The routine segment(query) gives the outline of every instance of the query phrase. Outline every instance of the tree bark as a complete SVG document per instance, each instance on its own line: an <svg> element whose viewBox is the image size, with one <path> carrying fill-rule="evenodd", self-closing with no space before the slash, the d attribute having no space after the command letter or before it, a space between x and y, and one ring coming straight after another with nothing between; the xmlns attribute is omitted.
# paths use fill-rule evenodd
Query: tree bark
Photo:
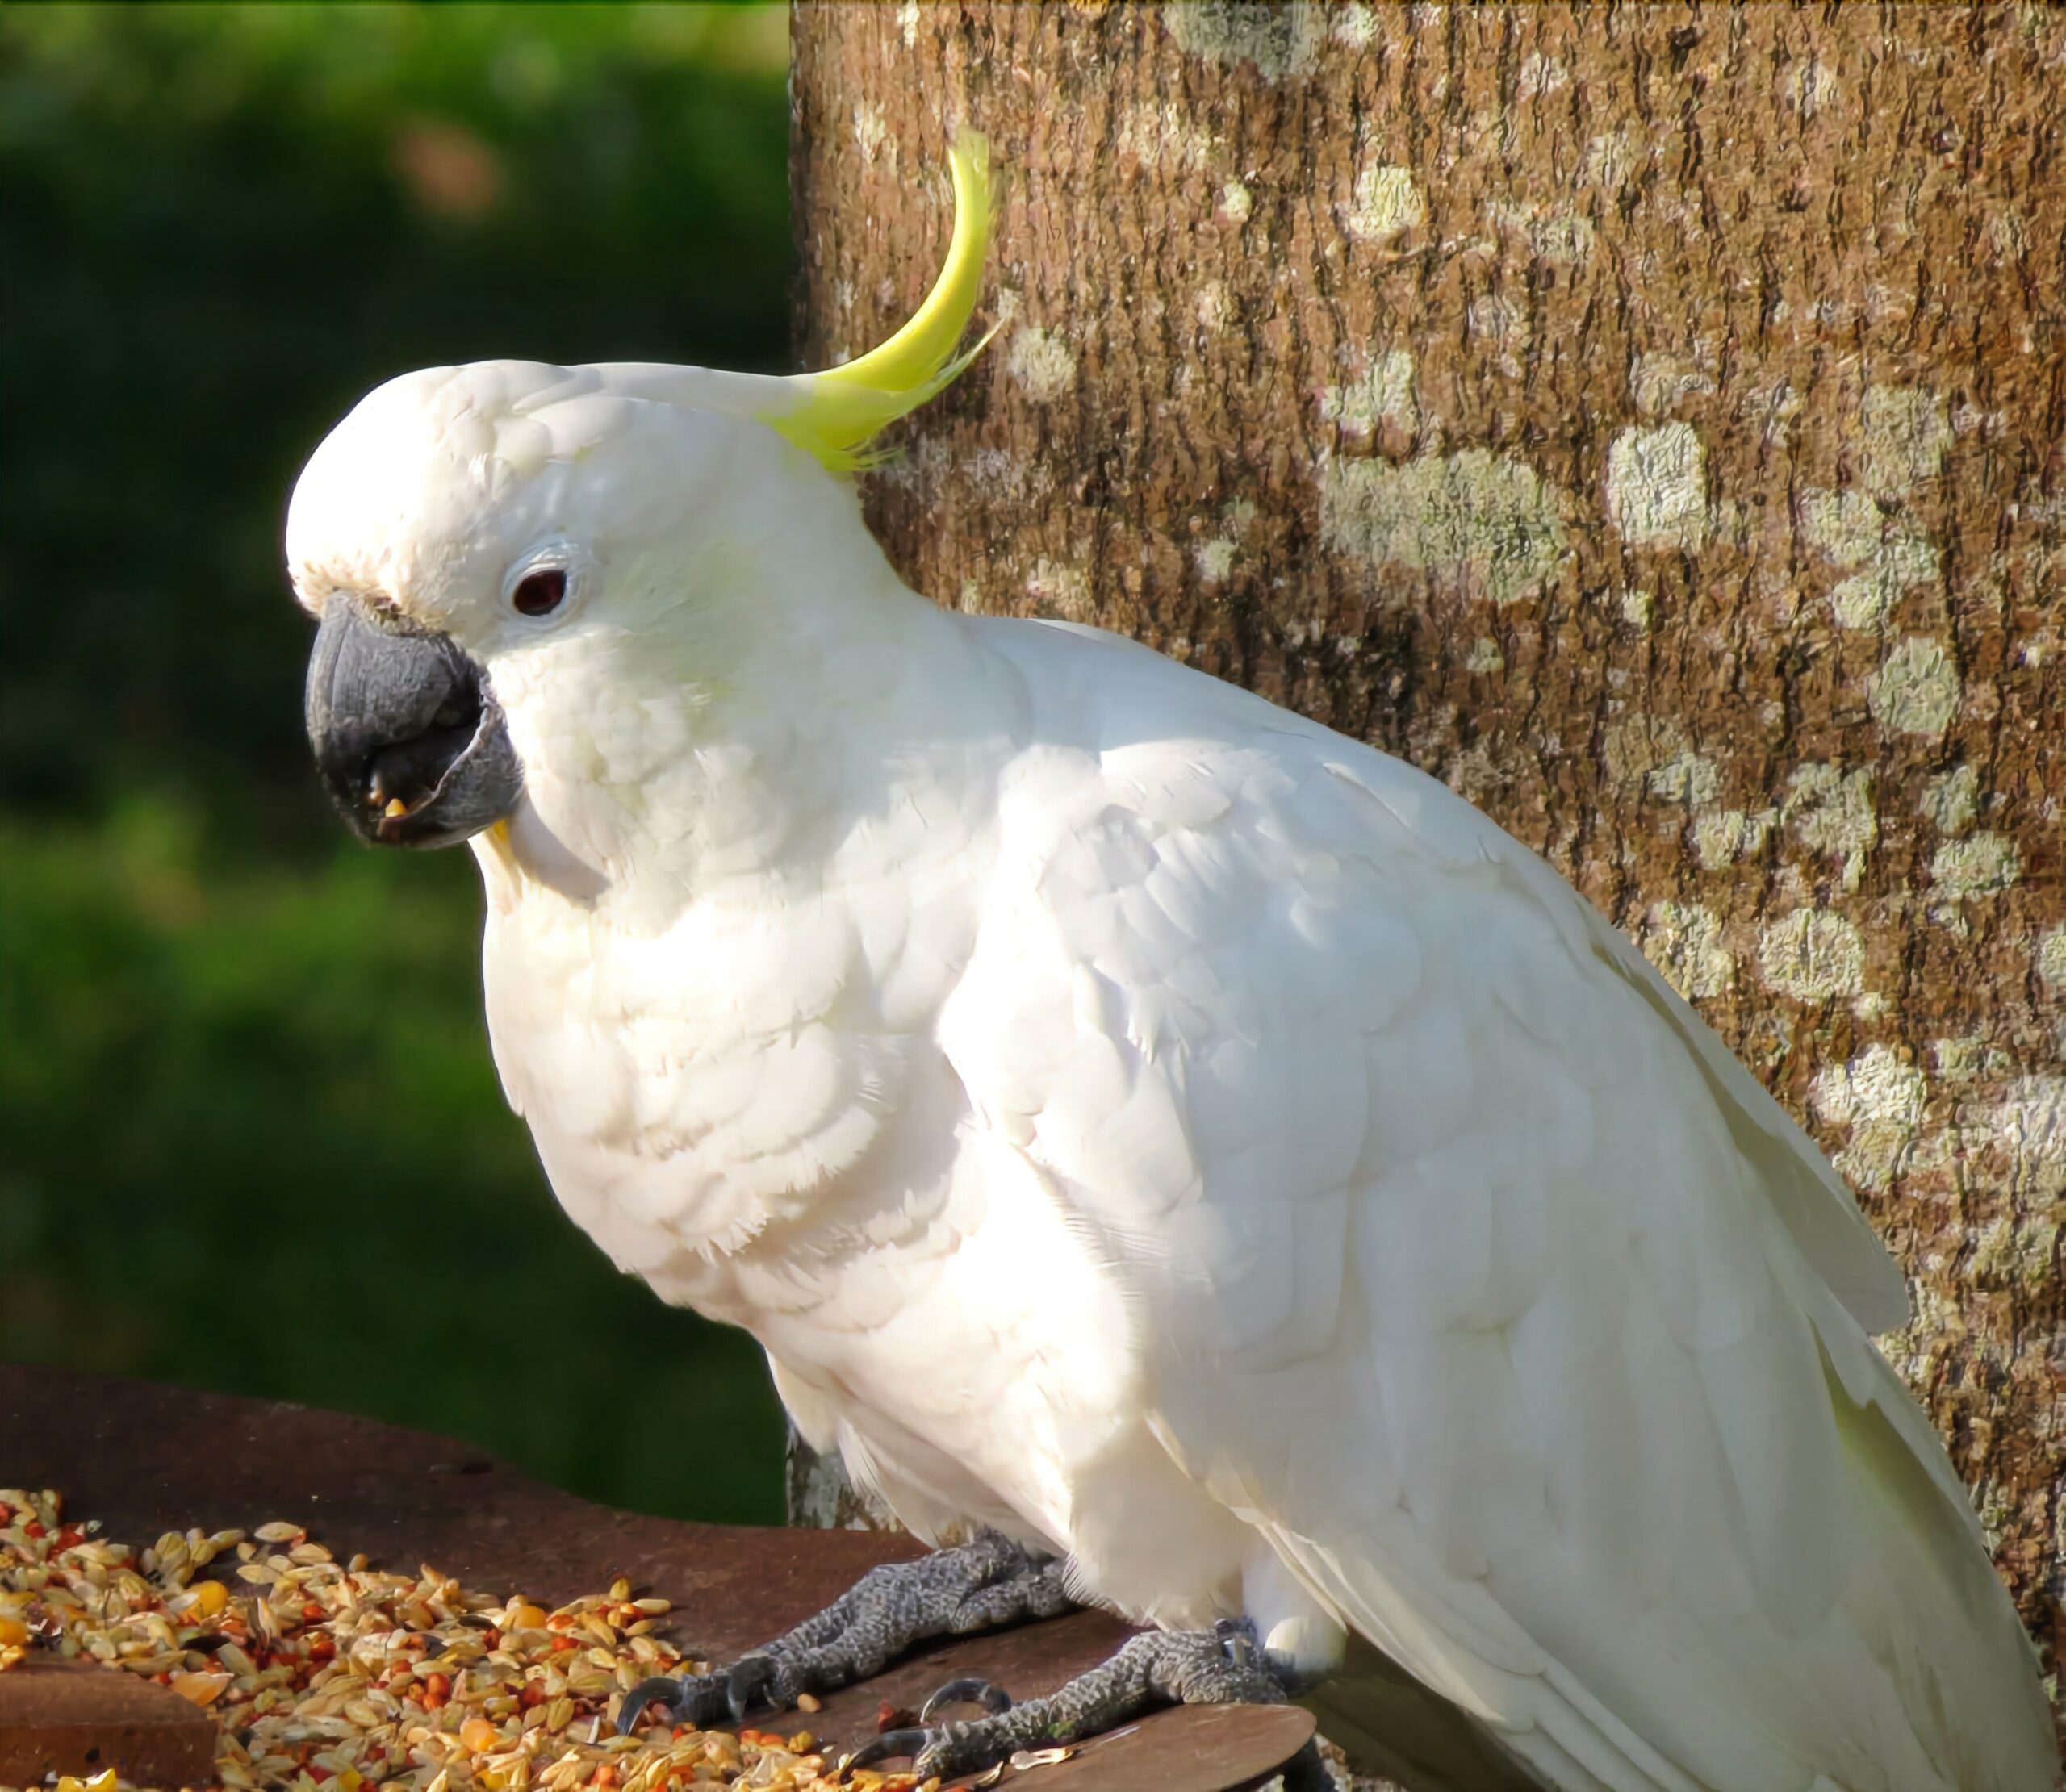
<svg viewBox="0 0 2066 1792"><path fill-rule="evenodd" d="M2066 1181L2066 898L2060 888L2066 555L2066 15L2037 10L1054 5L799 6L794 20L793 181L803 269L799 349L823 366L880 340L923 296L950 228L945 146L963 124L989 137L999 203L984 316L1002 328L977 367L901 435L901 457L864 481L871 522L911 583L946 605L1096 621L1291 706L1440 776L1551 861L1645 949L1834 1158L1912 1279L1914 1322L1881 1343L1928 1406L1980 1507L2001 1569L2047 1655L2061 1642L2066 1367L2059 1236Z"/></svg>

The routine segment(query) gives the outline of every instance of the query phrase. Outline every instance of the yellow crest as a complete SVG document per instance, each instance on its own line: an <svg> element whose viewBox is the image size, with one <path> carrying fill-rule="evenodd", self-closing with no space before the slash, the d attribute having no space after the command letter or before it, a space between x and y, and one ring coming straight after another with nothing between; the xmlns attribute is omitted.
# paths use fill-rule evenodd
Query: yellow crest
<svg viewBox="0 0 2066 1792"><path fill-rule="evenodd" d="M920 308L892 337L865 355L834 369L783 380L788 402L760 412L764 422L835 471L871 465L868 444L882 428L930 400L967 369L995 333L995 326L964 352L956 353L980 293L991 222L987 145L982 136L964 131L949 152L956 207L953 234L943 266Z"/></svg>

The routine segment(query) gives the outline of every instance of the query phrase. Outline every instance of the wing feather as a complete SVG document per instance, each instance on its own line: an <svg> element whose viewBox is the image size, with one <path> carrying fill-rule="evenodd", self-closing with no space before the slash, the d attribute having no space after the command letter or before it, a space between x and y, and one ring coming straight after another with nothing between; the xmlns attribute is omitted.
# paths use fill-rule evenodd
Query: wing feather
<svg viewBox="0 0 2066 1792"><path fill-rule="evenodd" d="M2051 1783L2051 1742L2029 1649L1934 1434L1864 1335L1905 1317L1902 1280L1842 1184L1801 1131L1619 934L1541 863L1444 788L1407 767L1157 658L1075 633L1021 629L1010 637L1032 690L1052 691L1030 800L1004 800L1002 892L960 1000L984 1022L947 1042L978 1113L1018 1117L1014 1141L1124 1268L1151 1343L1152 1426L1184 1471L1262 1531L1307 1587L1394 1660L1487 1725L1558 1786L2036 1790ZM1043 1009L1038 1088L1009 1038L1058 981L1073 991L1067 1021Z"/></svg>

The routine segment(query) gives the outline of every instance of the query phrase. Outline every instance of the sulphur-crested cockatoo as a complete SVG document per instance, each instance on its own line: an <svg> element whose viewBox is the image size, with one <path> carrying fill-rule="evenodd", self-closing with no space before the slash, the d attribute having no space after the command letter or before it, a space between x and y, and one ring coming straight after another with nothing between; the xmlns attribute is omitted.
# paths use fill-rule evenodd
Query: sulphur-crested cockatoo
<svg viewBox="0 0 2066 1792"><path fill-rule="evenodd" d="M1152 1628L1111 1666L1056 1696L893 1740L931 1769L964 1768L1160 1698L1266 1698L1324 1679L1326 1727L1419 1784L1725 1792L2044 1792L2056 1756L2033 1656L1937 1437L1867 1335L1905 1322L1903 1281L1825 1159L1645 961L1544 863L1442 785L1360 743L1096 629L955 614L914 596L867 534L849 474L877 431L947 384L979 288L989 209L979 147L962 145L947 265L922 310L885 347L834 371L783 379L664 365L486 361L403 375L368 395L317 449L294 492L286 543L295 590L317 618L307 721L324 779L362 833L402 846L471 842L486 885L486 1007L497 1066L563 1205L622 1269L760 1341L794 1421L926 1539L973 1538L866 1583L815 1624L668 1698L700 1713L839 1683L919 1635L1095 1598Z"/></svg>

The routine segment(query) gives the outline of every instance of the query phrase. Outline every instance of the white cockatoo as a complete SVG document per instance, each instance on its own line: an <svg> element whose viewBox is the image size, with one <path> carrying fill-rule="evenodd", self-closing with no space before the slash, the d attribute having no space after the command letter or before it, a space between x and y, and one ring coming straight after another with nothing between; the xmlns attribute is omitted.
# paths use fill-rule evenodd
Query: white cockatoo
<svg viewBox="0 0 2066 1792"><path fill-rule="evenodd" d="M885 346L837 370L783 379L671 366L487 361L405 374L368 395L317 449L293 495L286 550L299 599L319 619L307 715L324 779L362 833L405 846L470 841L486 886L485 1003L497 1067L563 1205L617 1264L671 1301L751 1331L798 1427L931 1541L930 1594L849 1601L712 1684L776 1702L866 1669L915 1634L1090 1598L1164 1635L1088 1702L1039 1701L914 1738L927 1767L964 1767L1153 1697L1257 1697L1323 1680L1326 1727L1417 1784L1717 1792L2045 1792L2056 1757L2034 1656L1938 1438L1867 1335L1905 1322L1903 1280L1824 1157L1637 952L1535 855L1441 784L1364 745L1097 629L950 612L908 590L864 528L851 477L874 435L960 373L989 228L980 145L956 150L956 225L944 273L920 313Z"/></svg>

